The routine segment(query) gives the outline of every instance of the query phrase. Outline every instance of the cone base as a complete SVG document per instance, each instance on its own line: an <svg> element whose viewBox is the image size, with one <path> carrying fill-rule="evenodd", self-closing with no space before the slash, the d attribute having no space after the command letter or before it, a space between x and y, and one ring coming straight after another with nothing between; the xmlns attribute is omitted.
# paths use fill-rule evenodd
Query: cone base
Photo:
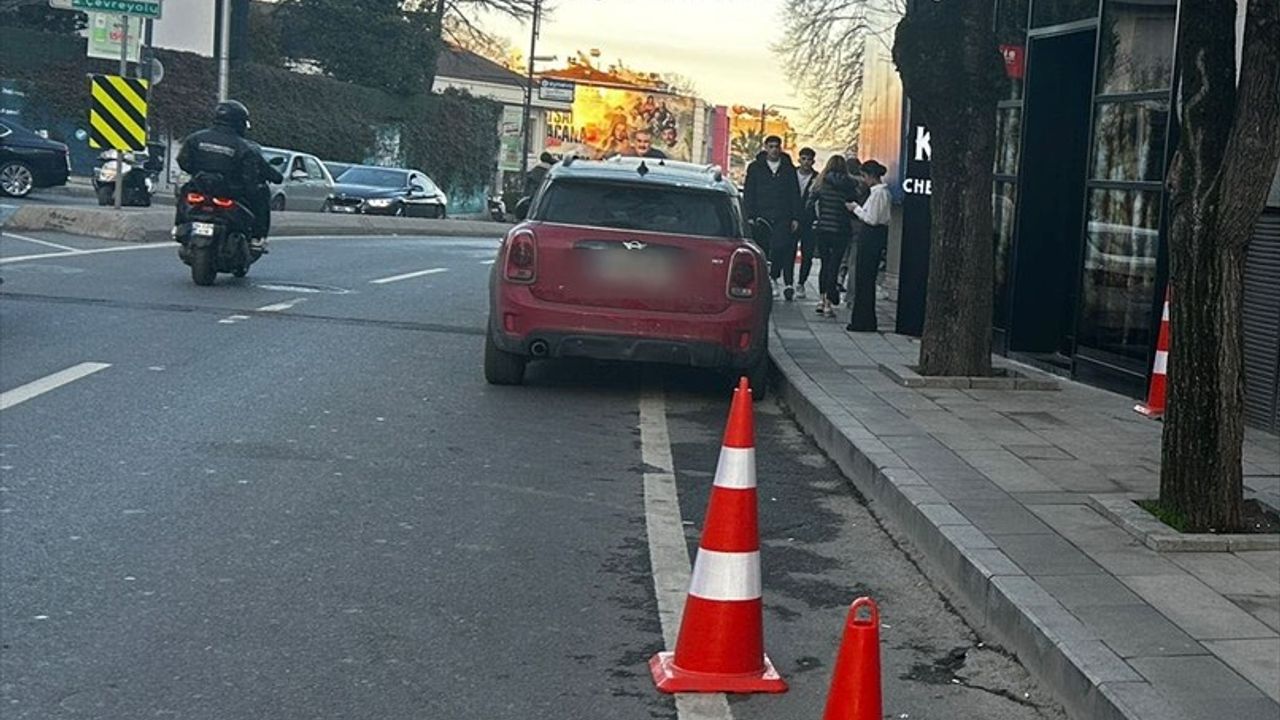
<svg viewBox="0 0 1280 720"><path fill-rule="evenodd" d="M1162 417L1164 413L1164 409L1154 409L1144 404L1139 404L1134 407L1134 411L1149 418L1158 419Z"/></svg>
<svg viewBox="0 0 1280 720"><path fill-rule="evenodd" d="M674 652L660 652L651 658L650 667L657 690L666 693L729 693L740 694L763 693L782 693L787 691L788 687L767 656L763 657L763 670L760 674L740 675L727 675L684 671L674 666Z"/></svg>

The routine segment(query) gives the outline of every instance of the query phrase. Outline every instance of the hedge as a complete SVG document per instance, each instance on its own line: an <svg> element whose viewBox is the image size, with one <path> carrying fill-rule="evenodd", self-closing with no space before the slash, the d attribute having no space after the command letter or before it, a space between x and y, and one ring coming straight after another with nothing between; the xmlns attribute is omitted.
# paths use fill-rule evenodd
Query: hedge
<svg viewBox="0 0 1280 720"><path fill-rule="evenodd" d="M410 166L425 171L450 193L475 194L487 187L495 174L499 142L497 130L502 108L498 103L454 91L401 98L372 88L256 64L240 63L232 70L231 94L249 106L253 120L252 139L263 144L286 147L317 155L323 159L359 163L373 156L380 129L399 130L401 159ZM51 117L83 123L88 103L87 73L116 73L118 62L86 58L84 39L14 28L0 28L0 78L22 81L31 89L32 101ZM160 49L156 53L165 67L164 81L154 87L150 101L150 121L153 133L166 133L177 138L206 125L215 102L216 68L211 58Z"/></svg>

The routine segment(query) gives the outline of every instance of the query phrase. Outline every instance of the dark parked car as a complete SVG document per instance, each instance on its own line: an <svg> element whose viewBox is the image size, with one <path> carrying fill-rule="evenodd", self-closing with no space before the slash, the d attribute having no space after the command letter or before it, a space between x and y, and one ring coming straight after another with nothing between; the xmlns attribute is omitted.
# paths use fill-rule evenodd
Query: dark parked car
<svg viewBox="0 0 1280 720"><path fill-rule="evenodd" d="M348 170L356 166L355 164L335 161L323 161L323 164L335 180Z"/></svg>
<svg viewBox="0 0 1280 720"><path fill-rule="evenodd" d="M9 120L0 120L0 194L19 198L28 196L33 189L65 185L70 171L68 149L65 144L49 140Z"/></svg>
<svg viewBox="0 0 1280 720"><path fill-rule="evenodd" d="M438 218L446 218L448 201L444 192L424 173L413 170L367 166L357 166L349 169L339 177L330 201L331 212Z"/></svg>

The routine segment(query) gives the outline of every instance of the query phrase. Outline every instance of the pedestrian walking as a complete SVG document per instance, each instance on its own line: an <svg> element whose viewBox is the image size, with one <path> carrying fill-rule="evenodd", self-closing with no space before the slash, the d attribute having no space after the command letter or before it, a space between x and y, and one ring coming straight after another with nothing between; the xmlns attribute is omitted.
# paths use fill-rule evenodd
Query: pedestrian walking
<svg viewBox="0 0 1280 720"><path fill-rule="evenodd" d="M848 206L857 196L858 180L849 174L847 160L839 154L829 158L810 195L809 206L813 208L816 246L820 265L819 272L819 288L821 296L816 312L829 317L835 317L840 298L838 275L841 260L852 238L853 220Z"/></svg>
<svg viewBox="0 0 1280 720"><path fill-rule="evenodd" d="M788 240L799 228L799 218L802 210L796 169L789 155L783 152L781 137L770 136L765 139L764 149L748 167L744 191L743 206L747 219L765 219L773 230L769 239L763 242L768 247L762 247L770 265L770 277L775 297L778 296L778 279L785 274L786 282L785 300L793 300L794 246ZM791 247L791 257L784 262L779 256L787 247Z"/></svg>
<svg viewBox="0 0 1280 720"><path fill-rule="evenodd" d="M543 152L540 157L539 163L528 171L525 178L523 197L531 198L541 185L544 179L552 166L555 162L555 158L548 152Z"/></svg>
<svg viewBox="0 0 1280 720"><path fill-rule="evenodd" d="M854 270L854 299L850 322L846 329L853 332L876 332L877 320L875 308L876 296L876 280L882 255L887 245L891 206L891 200L888 187L882 180L888 169L876 160L868 160L861 165L861 175L863 182L869 189L869 195L865 203L850 202L847 208L865 224L858 241L857 254Z"/></svg>
<svg viewBox="0 0 1280 720"><path fill-rule="evenodd" d="M798 155L799 163L797 170L797 177L801 195L802 212L796 237L799 246L801 258L799 275L796 281L796 298L803 299L807 297L806 284L811 272L815 250L815 235L814 224L816 220L811 208L809 201L819 173L814 168L817 153L811 148L806 147L801 149Z"/></svg>

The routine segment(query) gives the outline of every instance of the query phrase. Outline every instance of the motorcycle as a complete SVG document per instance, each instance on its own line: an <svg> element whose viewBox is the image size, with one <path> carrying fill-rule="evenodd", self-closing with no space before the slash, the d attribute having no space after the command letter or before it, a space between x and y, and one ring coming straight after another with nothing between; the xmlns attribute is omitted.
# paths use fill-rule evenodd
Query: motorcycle
<svg viewBox="0 0 1280 720"><path fill-rule="evenodd" d="M230 273L238 278L245 277L250 266L264 254L264 250L253 246L250 241L255 222L254 214L246 207L229 196L222 187L221 179L198 176L183 186L179 199L178 216L172 235L175 241L181 244L178 257L191 268L193 283L202 286L212 285L218 272Z"/></svg>
<svg viewBox="0 0 1280 720"><path fill-rule="evenodd" d="M99 206L109 206L114 204L117 174L123 173L122 206L151 207L155 184L154 177L157 172L152 161L147 153L126 152L122 154L115 150L107 150L99 155L99 164L95 171L93 182Z"/></svg>
<svg viewBox="0 0 1280 720"><path fill-rule="evenodd" d="M490 196L488 199L488 210L492 220L498 222L504 222L506 219L506 207L505 202L501 196Z"/></svg>

